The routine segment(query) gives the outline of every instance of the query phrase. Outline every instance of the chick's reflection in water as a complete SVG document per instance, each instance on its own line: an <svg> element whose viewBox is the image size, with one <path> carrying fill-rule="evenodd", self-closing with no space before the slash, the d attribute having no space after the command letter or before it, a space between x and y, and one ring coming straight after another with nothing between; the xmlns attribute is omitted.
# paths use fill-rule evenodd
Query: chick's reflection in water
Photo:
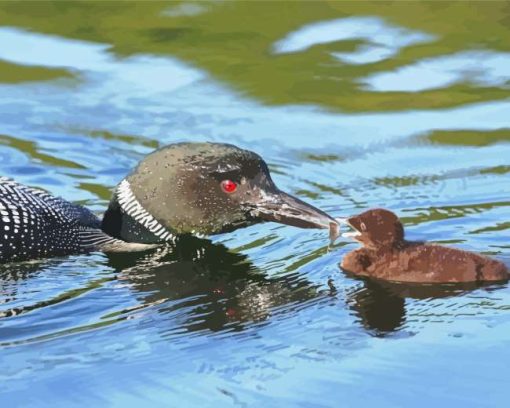
<svg viewBox="0 0 510 408"><path fill-rule="evenodd" d="M357 278L363 281L363 286L350 291L347 295L347 304L358 318L365 329L376 337L383 337L405 329L408 318L407 302L414 300L430 300L460 296L474 290L482 288L488 292L500 289L503 285L484 283L462 283L448 284L416 285ZM444 318L444 310L440 309L437 313L439 319ZM433 310L428 313L434 314Z"/></svg>
<svg viewBox="0 0 510 408"><path fill-rule="evenodd" d="M179 326L189 331L209 330L218 331L225 329L234 330L243 330L247 324L265 321L272 315L291 311L304 302L326 296L328 292L319 290L302 276L297 273L288 274L282 277L269 277L262 271L254 266L245 255L231 251L223 245L192 237L182 237L174 249L162 249L143 256L132 254L109 254L109 264L118 271L118 279L127 281L140 299L145 305L162 303L157 308L162 313L178 312Z"/></svg>

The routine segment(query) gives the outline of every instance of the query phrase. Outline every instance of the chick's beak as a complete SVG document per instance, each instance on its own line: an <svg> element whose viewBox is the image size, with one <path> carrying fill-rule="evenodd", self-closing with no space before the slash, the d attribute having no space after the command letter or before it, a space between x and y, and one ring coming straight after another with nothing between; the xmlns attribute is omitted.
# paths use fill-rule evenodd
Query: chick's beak
<svg viewBox="0 0 510 408"><path fill-rule="evenodd" d="M352 228L352 231L346 232L341 234L342 237L347 238L351 238L359 242L362 235L357 226L359 224L357 221L356 217L351 217L344 220L345 224Z"/></svg>

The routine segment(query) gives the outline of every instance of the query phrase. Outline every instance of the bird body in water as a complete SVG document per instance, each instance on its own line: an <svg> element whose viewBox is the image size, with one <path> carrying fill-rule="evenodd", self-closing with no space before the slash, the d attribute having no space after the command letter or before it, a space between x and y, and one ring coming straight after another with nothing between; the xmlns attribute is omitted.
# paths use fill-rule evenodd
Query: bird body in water
<svg viewBox="0 0 510 408"><path fill-rule="evenodd" d="M424 242L408 241L404 239L404 228L400 220L393 212L383 209L372 209L348 218L346 222L355 232L342 235L351 237L363 244L363 247L353 251L344 256L341 265L343 269L355 275L388 281L421 284L427 284L507 281L510 277L508 268L501 262L481 255L456 248L447 247L436 244L428 244Z"/></svg>
<svg viewBox="0 0 510 408"><path fill-rule="evenodd" d="M336 223L334 219L318 209L279 190L272 180L266 163L256 154L229 144L207 143L179 143L166 146L146 156L131 173L118 184L102 220L85 208L49 194L41 190L23 185L0 176L0 263L66 255L97 250L107 251L139 251L166 243L174 243L182 234L206 235L222 233L265 221L273 221L304 228L329 228Z"/></svg>

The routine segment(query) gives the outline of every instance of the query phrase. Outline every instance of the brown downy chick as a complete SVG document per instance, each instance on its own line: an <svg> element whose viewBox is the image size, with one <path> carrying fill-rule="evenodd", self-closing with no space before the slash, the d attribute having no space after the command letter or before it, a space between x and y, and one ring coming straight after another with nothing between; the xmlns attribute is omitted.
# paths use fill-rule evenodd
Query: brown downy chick
<svg viewBox="0 0 510 408"><path fill-rule="evenodd" d="M402 224L395 214L385 209L371 209L361 214L348 218L347 223L356 231L342 235L351 237L363 244L362 248L350 252L342 259L341 268L356 275L398 282L427 283L447 283L470 282L505 281L509 278L508 268L500 262L481 255L458 249L420 242L413 242L404 240L404 229Z"/></svg>

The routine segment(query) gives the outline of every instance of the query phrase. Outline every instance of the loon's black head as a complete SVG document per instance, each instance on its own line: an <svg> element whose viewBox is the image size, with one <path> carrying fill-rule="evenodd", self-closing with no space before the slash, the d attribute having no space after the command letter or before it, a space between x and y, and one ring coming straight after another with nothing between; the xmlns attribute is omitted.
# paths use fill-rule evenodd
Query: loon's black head
<svg viewBox="0 0 510 408"><path fill-rule="evenodd" d="M103 230L110 235L132 242L155 242L168 239L174 234L217 234L264 221L273 221L304 228L327 228L336 221L323 212L279 190L272 181L267 165L258 154L227 144L205 143L179 143L166 146L148 155L118 186L103 221Z"/></svg>

